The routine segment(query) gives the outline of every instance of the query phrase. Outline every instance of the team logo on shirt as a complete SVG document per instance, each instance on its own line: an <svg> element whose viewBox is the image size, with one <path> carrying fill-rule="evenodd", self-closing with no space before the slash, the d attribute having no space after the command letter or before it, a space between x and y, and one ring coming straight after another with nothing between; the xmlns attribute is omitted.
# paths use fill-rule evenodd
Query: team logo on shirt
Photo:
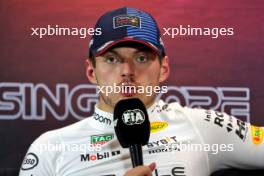
<svg viewBox="0 0 264 176"><path fill-rule="evenodd" d="M28 170L32 169L38 165L39 160L36 154L32 153L28 153L25 157L23 161L23 163L21 169L22 170Z"/></svg>
<svg viewBox="0 0 264 176"><path fill-rule="evenodd" d="M228 116L221 112L215 111L206 110L205 112L205 116L204 120L224 129L229 133L234 133L243 141L245 141L249 127L248 129L248 124L243 121L240 120L232 117L233 116Z"/></svg>
<svg viewBox="0 0 264 176"><path fill-rule="evenodd" d="M178 142L176 138L176 136L172 136L168 137L165 137L161 139L154 141L149 142L147 145L148 148L155 148L157 147L166 145L176 143Z"/></svg>
<svg viewBox="0 0 264 176"><path fill-rule="evenodd" d="M81 162L88 161L94 161L101 160L112 157L113 156L120 155L121 152L118 150L119 151L104 152L93 154L81 154Z"/></svg>
<svg viewBox="0 0 264 176"><path fill-rule="evenodd" d="M253 143L257 145L262 143L263 141L264 136L264 132L262 128L261 127L251 126L251 134Z"/></svg>
<svg viewBox="0 0 264 176"><path fill-rule="evenodd" d="M112 140L114 136L113 134L103 134L101 135L92 135L91 138L91 144L94 145L102 145Z"/></svg>
<svg viewBox="0 0 264 176"><path fill-rule="evenodd" d="M155 121L156 122L151 122L150 127L151 125L151 133L159 132L160 131L168 127L168 123L167 122Z"/></svg>
<svg viewBox="0 0 264 176"><path fill-rule="evenodd" d="M169 164L169 166L166 166L161 169L162 168L158 168L154 170L152 175L155 176L186 176L186 168L182 163L181 165L180 163L175 166L175 164L172 168L170 165L172 164Z"/></svg>
<svg viewBox="0 0 264 176"><path fill-rule="evenodd" d="M173 144L176 144L178 142L176 138L176 136L169 136L171 137L166 137L158 140L149 142L146 146L148 149L149 154L153 154L158 153L165 152L180 151L178 147L176 147L178 146Z"/></svg>
<svg viewBox="0 0 264 176"><path fill-rule="evenodd" d="M151 110L152 114L154 112L159 113L164 112L168 112L172 110L173 109L169 108L169 106L167 103L163 105L162 106L158 104L154 105L156 106Z"/></svg>
<svg viewBox="0 0 264 176"><path fill-rule="evenodd" d="M174 164L166 164L166 165L162 167L158 167L153 171L152 176L186 176L186 167L181 163L178 163ZM108 174L106 175L99 175L102 176L118 176L115 174Z"/></svg>
<svg viewBox="0 0 264 176"><path fill-rule="evenodd" d="M93 115L93 117L95 120L100 122L101 123L108 124L106 125L111 125L112 121L108 118L101 115L95 112Z"/></svg>

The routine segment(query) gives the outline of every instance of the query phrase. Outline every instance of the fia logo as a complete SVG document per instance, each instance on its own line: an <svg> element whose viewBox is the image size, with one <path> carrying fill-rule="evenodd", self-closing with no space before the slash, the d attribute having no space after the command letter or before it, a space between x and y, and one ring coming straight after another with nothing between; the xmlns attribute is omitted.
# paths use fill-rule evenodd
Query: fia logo
<svg viewBox="0 0 264 176"><path fill-rule="evenodd" d="M123 122L127 125L129 125L142 124L145 120L145 116L143 112L139 109L136 109L132 110L127 110L123 113L122 118Z"/></svg>

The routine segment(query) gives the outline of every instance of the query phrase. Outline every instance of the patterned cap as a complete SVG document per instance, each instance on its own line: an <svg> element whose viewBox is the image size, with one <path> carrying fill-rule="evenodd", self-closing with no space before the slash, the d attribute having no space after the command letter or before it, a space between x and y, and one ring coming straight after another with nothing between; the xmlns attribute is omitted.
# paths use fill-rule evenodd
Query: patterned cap
<svg viewBox="0 0 264 176"><path fill-rule="evenodd" d="M141 43L155 51L158 55L162 56L166 55L165 54L164 46L161 38L159 29L156 22L153 17L149 14L143 11L133 8L128 7L124 7L106 13L100 17L96 24L95 28L101 28L101 35L93 35L89 44L89 56L92 57L92 56L96 57L104 53L108 49L113 46L122 42L128 42L126 41Z"/></svg>

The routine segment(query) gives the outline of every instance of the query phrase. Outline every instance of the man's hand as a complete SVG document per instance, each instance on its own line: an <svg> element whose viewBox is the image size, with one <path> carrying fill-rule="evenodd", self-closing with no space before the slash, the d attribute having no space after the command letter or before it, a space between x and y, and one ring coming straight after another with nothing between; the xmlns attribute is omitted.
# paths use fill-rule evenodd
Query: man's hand
<svg viewBox="0 0 264 176"><path fill-rule="evenodd" d="M152 175L152 171L156 168L156 163L152 162L154 163L149 164L151 165L145 166L138 166L132 169L127 171L124 176L150 176Z"/></svg>

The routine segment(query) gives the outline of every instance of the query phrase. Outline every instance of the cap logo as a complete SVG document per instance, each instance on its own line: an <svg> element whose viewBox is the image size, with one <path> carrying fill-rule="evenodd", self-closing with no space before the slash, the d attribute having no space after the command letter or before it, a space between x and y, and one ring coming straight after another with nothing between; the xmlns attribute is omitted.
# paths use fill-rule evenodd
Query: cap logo
<svg viewBox="0 0 264 176"><path fill-rule="evenodd" d="M140 18L137 16L121 15L122 16L117 16L113 18L113 23L114 29L121 27L130 26L132 26L140 28L141 26Z"/></svg>

